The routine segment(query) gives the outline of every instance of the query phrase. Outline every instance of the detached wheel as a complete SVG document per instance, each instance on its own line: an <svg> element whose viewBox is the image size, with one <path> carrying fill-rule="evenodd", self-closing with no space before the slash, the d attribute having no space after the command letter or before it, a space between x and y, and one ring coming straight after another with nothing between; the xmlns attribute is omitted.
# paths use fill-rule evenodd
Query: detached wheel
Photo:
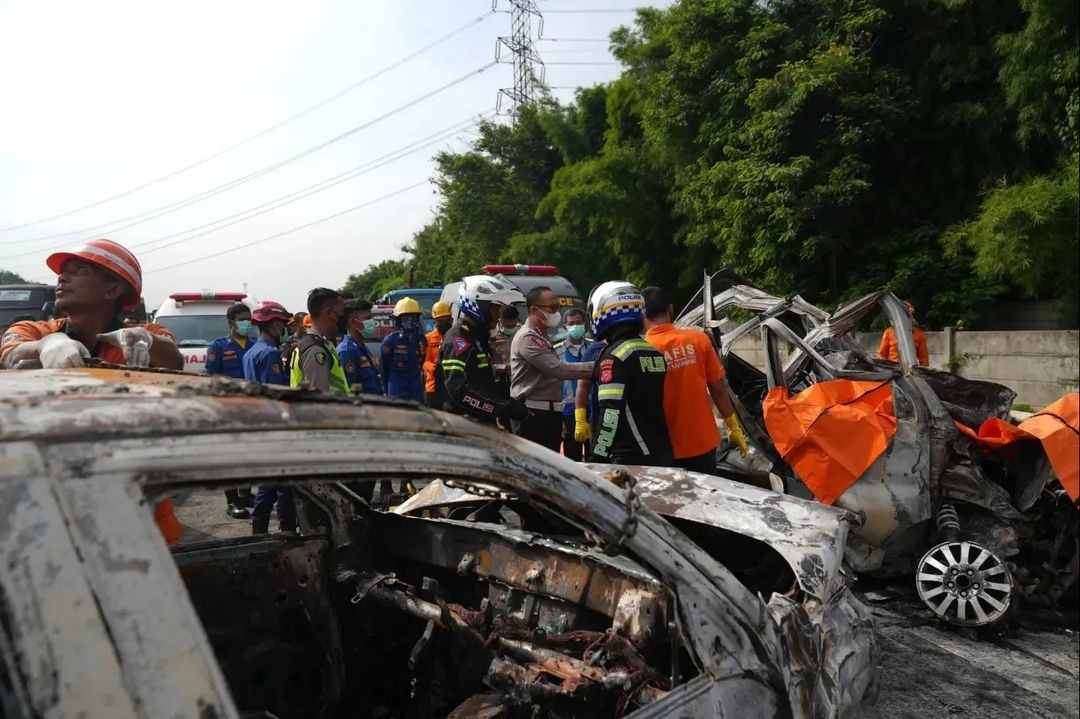
<svg viewBox="0 0 1080 719"><path fill-rule="evenodd" d="M919 562L916 572L916 586L920 599L943 620L954 625L971 627L988 625L1005 618L1012 602L1013 582L1010 571L997 556L979 544L963 541L951 541L939 544L928 551Z"/></svg>

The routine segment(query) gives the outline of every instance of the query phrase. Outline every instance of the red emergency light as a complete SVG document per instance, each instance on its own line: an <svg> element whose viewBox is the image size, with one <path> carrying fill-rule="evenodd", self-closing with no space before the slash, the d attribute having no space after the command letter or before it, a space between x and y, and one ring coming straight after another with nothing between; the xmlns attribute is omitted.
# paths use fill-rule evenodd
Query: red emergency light
<svg viewBox="0 0 1080 719"><path fill-rule="evenodd" d="M556 275L559 269L553 265L536 265L514 264L507 264L505 265L487 265L483 266L482 271L487 274L507 274L530 275Z"/></svg>
<svg viewBox="0 0 1080 719"><path fill-rule="evenodd" d="M223 302L227 301L234 302L240 302L249 296L245 293L176 293L169 296L171 299L177 302Z"/></svg>

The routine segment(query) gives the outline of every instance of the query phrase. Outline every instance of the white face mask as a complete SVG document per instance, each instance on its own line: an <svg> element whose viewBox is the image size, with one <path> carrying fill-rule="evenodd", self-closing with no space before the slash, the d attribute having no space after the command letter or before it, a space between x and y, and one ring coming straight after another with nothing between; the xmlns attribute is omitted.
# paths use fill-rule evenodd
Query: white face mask
<svg viewBox="0 0 1080 719"><path fill-rule="evenodd" d="M558 327L562 324L562 318L559 312L549 314L545 313L545 324L548 329L554 329Z"/></svg>

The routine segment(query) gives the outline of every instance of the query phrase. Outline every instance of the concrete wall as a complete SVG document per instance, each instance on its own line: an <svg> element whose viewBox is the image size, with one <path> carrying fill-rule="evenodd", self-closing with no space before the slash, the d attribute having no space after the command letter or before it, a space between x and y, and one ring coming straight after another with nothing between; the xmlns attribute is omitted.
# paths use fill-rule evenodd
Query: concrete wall
<svg viewBox="0 0 1080 719"><path fill-rule="evenodd" d="M1018 394L1016 402L1029 404L1037 410L1071 390L1075 390L1080 382L1080 331L1002 331L976 332L947 330L926 333L931 366L943 370L950 356L971 355L958 373L971 379L991 381L1010 387ZM763 368L765 359L759 336L755 334L736 343L735 352L759 368ZM877 333L857 333L857 340L872 353L876 354L881 335Z"/></svg>

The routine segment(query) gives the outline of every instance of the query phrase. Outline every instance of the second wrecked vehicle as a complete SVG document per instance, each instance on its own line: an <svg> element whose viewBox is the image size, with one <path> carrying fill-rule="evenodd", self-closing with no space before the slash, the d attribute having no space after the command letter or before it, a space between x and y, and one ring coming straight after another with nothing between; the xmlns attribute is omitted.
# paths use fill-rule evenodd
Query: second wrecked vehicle
<svg viewBox="0 0 1080 719"><path fill-rule="evenodd" d="M412 405L146 372L84 369L0 373L0 591L3 630L0 634L0 709L5 717L326 717L853 716L877 679L874 630L853 598L845 622L828 626L807 619L813 596L836 594L835 573L785 583L779 591L732 559L733 570L643 504L635 482L615 483L520 438L459 418ZM152 508L158 497L204 487L288 483L296 492L301 536L260 536L221 540L194 534L170 552L156 526ZM403 478L422 481L438 478L488 499L462 518L373 512L354 492L357 483ZM820 512L839 523L845 512Z"/></svg>
<svg viewBox="0 0 1080 719"><path fill-rule="evenodd" d="M987 422L1005 423L1015 394L1005 387L917 365L910 318L902 302L889 292L876 292L848 303L830 315L798 297L783 299L769 295L727 271L706 278L703 295L712 299L682 313L678 324L703 328L715 338L736 400L736 410L753 446L749 463L730 450L719 459L724 470L753 483L783 488L796 496L813 497L855 513L863 519L847 543L846 560L853 570L865 575L912 576L925 603L942 619L955 624L980 626L1008 618L1017 596L1050 607L1075 594L1080 568L1080 537L1075 489L1065 490L1038 441L1018 442L1007 452L984 452L976 437ZM860 321L875 309L882 311L896 334L900 364L872 357L852 336ZM1062 419L1062 432L1076 434L1076 429ZM1074 406L1075 394L1062 400Z"/></svg>

